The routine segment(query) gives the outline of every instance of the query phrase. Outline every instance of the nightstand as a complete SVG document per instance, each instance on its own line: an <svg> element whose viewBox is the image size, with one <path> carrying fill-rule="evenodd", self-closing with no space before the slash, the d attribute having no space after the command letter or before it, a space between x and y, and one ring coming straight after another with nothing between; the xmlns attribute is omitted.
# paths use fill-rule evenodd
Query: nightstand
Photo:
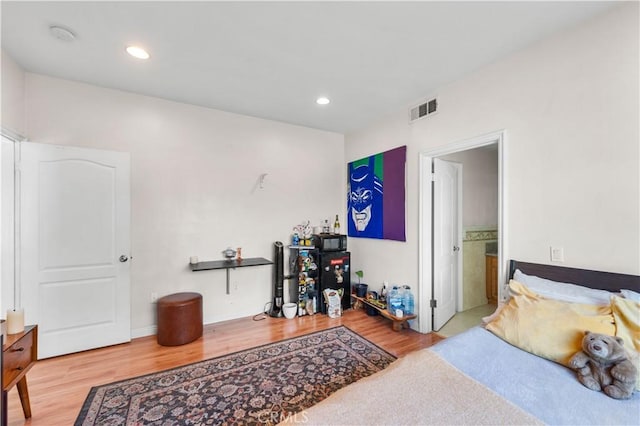
<svg viewBox="0 0 640 426"><path fill-rule="evenodd" d="M26 374L36 362L37 358L37 325L26 326L23 332L15 334L6 334L6 324L4 321L2 325L4 338L3 351L3 363L2 370L3 374L2 385L3 411L2 415L4 422L1 424L6 424L7 394L10 389L16 384L25 418L31 418L31 411L27 385Z"/></svg>

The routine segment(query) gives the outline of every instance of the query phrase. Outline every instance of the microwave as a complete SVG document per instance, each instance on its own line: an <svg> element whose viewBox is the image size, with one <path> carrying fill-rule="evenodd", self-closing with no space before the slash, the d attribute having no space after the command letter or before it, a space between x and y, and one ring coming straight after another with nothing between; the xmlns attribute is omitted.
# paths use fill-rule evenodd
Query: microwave
<svg viewBox="0 0 640 426"><path fill-rule="evenodd" d="M347 251L347 236L345 235L322 233L320 234L314 234L312 238L313 238L313 244L315 248L321 251Z"/></svg>

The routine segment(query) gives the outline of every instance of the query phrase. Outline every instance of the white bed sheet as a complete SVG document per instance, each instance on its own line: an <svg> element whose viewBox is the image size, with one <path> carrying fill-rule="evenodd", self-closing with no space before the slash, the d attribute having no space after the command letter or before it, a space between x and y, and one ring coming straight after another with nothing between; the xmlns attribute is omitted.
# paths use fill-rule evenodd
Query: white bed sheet
<svg viewBox="0 0 640 426"><path fill-rule="evenodd" d="M545 423L555 425L640 425L640 393L636 392L630 400L615 400L600 392L591 391L578 382L575 372L561 365L544 359L521 350L507 343L481 327L476 327L459 335L447 339L430 348L458 369Z"/></svg>

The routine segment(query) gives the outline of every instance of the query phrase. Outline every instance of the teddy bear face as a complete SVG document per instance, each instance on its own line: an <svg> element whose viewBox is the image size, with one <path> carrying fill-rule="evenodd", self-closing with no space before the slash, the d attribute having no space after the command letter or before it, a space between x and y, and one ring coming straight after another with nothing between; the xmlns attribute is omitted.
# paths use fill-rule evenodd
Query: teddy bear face
<svg viewBox="0 0 640 426"><path fill-rule="evenodd" d="M583 351L594 359L602 361L615 361L626 357L626 354L623 348L623 343L621 338L602 334L587 332L583 340Z"/></svg>

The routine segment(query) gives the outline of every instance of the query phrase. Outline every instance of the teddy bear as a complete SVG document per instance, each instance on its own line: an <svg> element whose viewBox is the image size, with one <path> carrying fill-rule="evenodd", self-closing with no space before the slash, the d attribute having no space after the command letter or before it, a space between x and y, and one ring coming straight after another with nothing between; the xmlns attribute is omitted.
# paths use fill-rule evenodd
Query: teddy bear
<svg viewBox="0 0 640 426"><path fill-rule="evenodd" d="M575 354L569 361L570 367L577 371L578 380L589 389L596 391L603 391L609 396L616 399L630 399L635 387L637 378L637 369L630 359L623 345L623 340L619 337L585 331L582 343L582 350Z"/></svg>

